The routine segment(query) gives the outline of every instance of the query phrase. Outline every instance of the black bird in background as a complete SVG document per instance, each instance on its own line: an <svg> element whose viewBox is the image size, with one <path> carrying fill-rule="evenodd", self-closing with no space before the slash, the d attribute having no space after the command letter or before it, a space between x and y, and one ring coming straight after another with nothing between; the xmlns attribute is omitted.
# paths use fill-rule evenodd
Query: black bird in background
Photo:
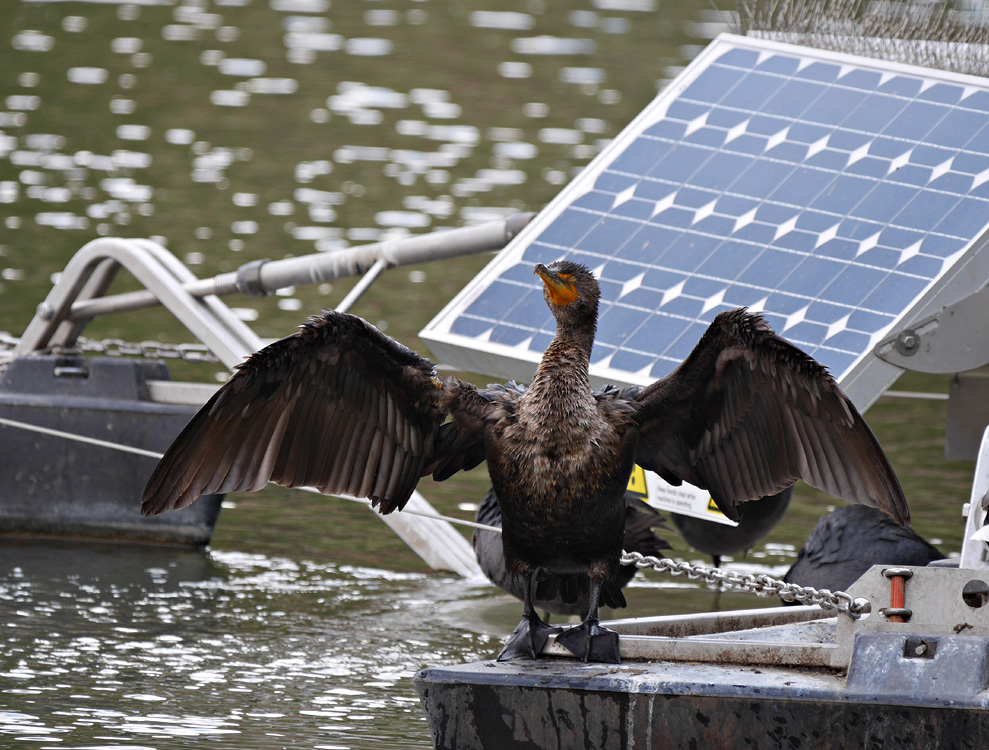
<svg viewBox="0 0 989 750"><path fill-rule="evenodd" d="M826 588L833 591L845 590L872 566L878 564L924 566L935 560L942 560L944 556L939 550L908 527L898 525L883 513L865 506L843 506L821 517L784 578L789 583L816 588Z"/></svg>
<svg viewBox="0 0 989 750"><path fill-rule="evenodd" d="M737 526L715 523L691 516L671 513L672 522L690 546L711 556L715 567L720 567L723 556L744 554L763 538L780 522L792 499L793 489L790 487L779 493L748 502L743 506L741 516Z"/></svg>
<svg viewBox="0 0 989 750"><path fill-rule="evenodd" d="M523 581L524 615L499 658L535 657L555 629L540 620L532 595L540 575L589 575L589 610L582 624L558 633L557 641L583 660L619 661L618 636L597 621L602 587L617 580L624 527L624 494L634 462L675 484L686 481L709 490L721 510L733 520L741 503L781 491L798 479L852 502L876 506L906 524L909 514L897 480L873 434L823 366L775 334L761 318L742 309L719 313L688 358L671 374L644 388L591 390L588 373L601 289L588 268L566 260L536 267L557 329L528 388L512 383L481 388L454 378L439 380L432 364L354 316L330 311L309 320L296 333L253 354L193 418L166 453L148 482L142 508L147 515L187 506L202 494L261 489L268 481L366 497L385 514L402 508L424 474L440 480L485 461L503 513L503 547L508 571Z"/></svg>
<svg viewBox="0 0 989 750"><path fill-rule="evenodd" d="M626 492L624 499L625 509L623 548L647 556L661 557L664 550L673 548L666 541L656 535L654 528L668 529L661 514L633 493ZM585 573L568 576L551 576L545 573L537 581L533 596L540 608L552 614L585 617L588 612L589 579ZM473 547L481 569L492 583L520 599L524 597L523 583L519 578L508 573L500 533L483 529L475 529L472 538ZM638 570L635 565L622 565L615 581L606 582L602 587L600 605L615 608L627 606L621 590L632 580ZM489 526L502 527L502 518L497 497L492 487L487 493L476 513L475 520Z"/></svg>

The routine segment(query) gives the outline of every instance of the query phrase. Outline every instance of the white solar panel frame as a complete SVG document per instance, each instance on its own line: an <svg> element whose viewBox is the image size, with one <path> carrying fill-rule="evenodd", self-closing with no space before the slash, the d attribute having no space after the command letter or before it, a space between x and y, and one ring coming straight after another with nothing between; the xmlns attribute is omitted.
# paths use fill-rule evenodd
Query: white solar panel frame
<svg viewBox="0 0 989 750"><path fill-rule="evenodd" d="M452 324L502 272L518 264L529 243L539 237L574 201L593 188L598 177L632 142L665 116L669 107L715 59L731 48L749 49L761 53L791 55L875 71L928 79L989 92L988 79L906 65L724 33L715 40L616 137L513 241L434 318L420 334L440 361L470 371L528 382L542 353L452 333ZM915 298L872 342L873 347L879 340L981 289L989 278L989 253L982 253L987 243L988 224L927 289ZM866 410L904 371L876 357L870 347L843 373L835 373L845 390L860 409ZM595 384L644 385L654 380L628 371L592 365L590 373ZM534 277L530 288L540 289L539 281Z"/></svg>

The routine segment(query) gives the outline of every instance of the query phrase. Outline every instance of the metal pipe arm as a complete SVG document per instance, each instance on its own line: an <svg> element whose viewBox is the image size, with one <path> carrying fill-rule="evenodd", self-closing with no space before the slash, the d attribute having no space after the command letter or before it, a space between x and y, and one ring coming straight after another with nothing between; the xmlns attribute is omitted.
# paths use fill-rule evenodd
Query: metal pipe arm
<svg viewBox="0 0 989 750"><path fill-rule="evenodd" d="M533 218L533 213L520 213L506 219L482 224L364 245L330 253L319 253L273 261L253 261L237 271L183 284L183 290L192 297L223 296L235 293L264 296L284 287L322 283L363 273L383 259L388 268L501 249ZM136 291L99 298L80 300L72 304L68 317L74 320L89 319L99 315L146 308L159 304L158 298L150 291Z"/></svg>

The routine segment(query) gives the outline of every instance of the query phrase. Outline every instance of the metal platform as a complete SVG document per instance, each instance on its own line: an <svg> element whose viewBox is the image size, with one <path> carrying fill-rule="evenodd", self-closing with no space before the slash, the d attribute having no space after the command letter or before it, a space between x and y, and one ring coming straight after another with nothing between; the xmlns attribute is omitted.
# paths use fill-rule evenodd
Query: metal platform
<svg viewBox="0 0 989 750"><path fill-rule="evenodd" d="M963 592L980 571L913 567L906 586L910 623L894 623L877 605L890 599L890 581L876 565L848 593L869 598L876 608L867 619L854 621L843 615L829 616L816 607L779 608L701 615L613 621L608 625L621 633L621 666L578 663L552 644L537 662L487 662L424 669L414 678L437 749L467 750L519 747L559 750L582 748L828 748L896 747L923 750L986 747L989 738L989 611Z"/></svg>

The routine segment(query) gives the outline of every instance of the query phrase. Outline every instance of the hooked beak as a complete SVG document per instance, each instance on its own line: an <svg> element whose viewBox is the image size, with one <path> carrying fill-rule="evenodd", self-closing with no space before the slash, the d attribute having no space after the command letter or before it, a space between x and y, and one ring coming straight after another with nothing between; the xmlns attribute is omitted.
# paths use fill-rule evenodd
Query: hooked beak
<svg viewBox="0 0 989 750"><path fill-rule="evenodd" d="M569 304L578 298L578 294L573 276L569 274L556 274L542 264L536 264L534 274L539 276L544 284L550 299L554 304L561 307Z"/></svg>

